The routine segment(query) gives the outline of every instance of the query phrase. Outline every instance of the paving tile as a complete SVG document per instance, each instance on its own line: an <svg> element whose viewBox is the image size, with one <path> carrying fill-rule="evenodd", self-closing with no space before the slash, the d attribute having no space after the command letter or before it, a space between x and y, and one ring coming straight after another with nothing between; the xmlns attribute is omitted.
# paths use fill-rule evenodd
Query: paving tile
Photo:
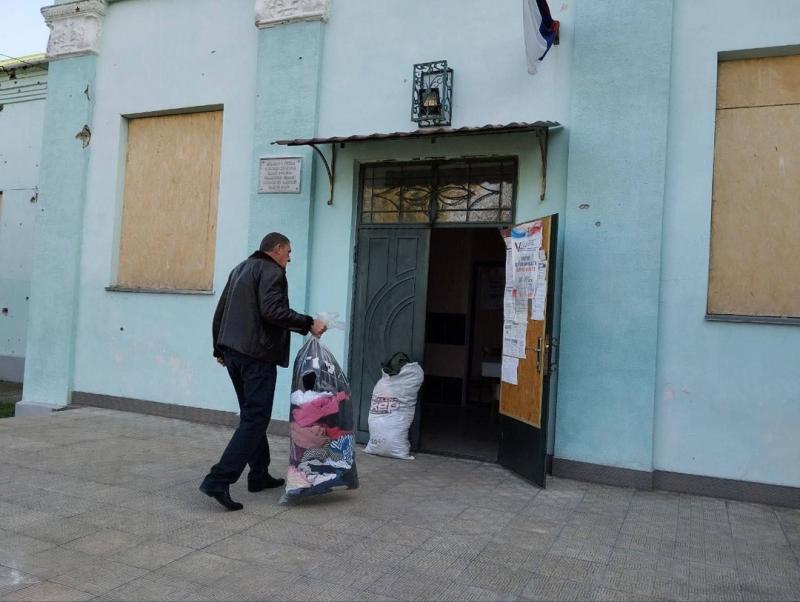
<svg viewBox="0 0 800 602"><path fill-rule="evenodd" d="M369 534L369 537L414 548L418 547L433 536L433 532L429 530L412 527L395 521L391 521L384 524L373 532Z"/></svg>
<svg viewBox="0 0 800 602"><path fill-rule="evenodd" d="M453 583L439 594L436 594L433 600L439 600L449 602L456 600L458 601L471 602L498 601L496 602L518 600L517 596L509 594L468 585L461 583Z"/></svg>
<svg viewBox="0 0 800 602"><path fill-rule="evenodd" d="M489 542L488 539L469 535L449 534L438 534L433 536L421 545L421 549L460 557L470 559L475 559Z"/></svg>
<svg viewBox="0 0 800 602"><path fill-rule="evenodd" d="M392 562L400 562L411 555L414 551L413 547L393 543L375 539L363 539L341 549L337 553L338 556L355 560L361 560L367 562L383 563Z"/></svg>
<svg viewBox="0 0 800 602"><path fill-rule="evenodd" d="M655 570L644 568L622 567L616 567L614 568L609 568L605 576L603 586L609 589L623 591L646 596L652 596L654 593L656 574Z"/></svg>
<svg viewBox="0 0 800 602"><path fill-rule="evenodd" d="M22 601L41 602L78 602L94 598L92 594L56 583L48 582L44 582L24 589L18 590L4 597L3 600L24 602Z"/></svg>
<svg viewBox="0 0 800 602"><path fill-rule="evenodd" d="M70 587L98 595L115 588L136 578L144 575L147 571L102 558L92 557L90 562L73 568L66 572L51 578L51 581Z"/></svg>
<svg viewBox="0 0 800 602"><path fill-rule="evenodd" d="M315 565L313 567L301 570L303 575L310 578L316 578L325 582L349 587L359 590L364 590L370 587L380 578L392 569L391 565L368 562L361 560L341 559L334 562Z"/></svg>
<svg viewBox="0 0 800 602"><path fill-rule="evenodd" d="M292 582L282 591L279 599L285 600L305 602L309 600L317 600L349 602L358 599L361 592L357 590L343 586L327 583L317 580L305 577L302 577Z"/></svg>
<svg viewBox="0 0 800 602"><path fill-rule="evenodd" d="M24 532L30 525L54 518L54 514L31 509L21 505L5 502L0 502L0 524L5 531Z"/></svg>
<svg viewBox="0 0 800 602"><path fill-rule="evenodd" d="M745 598L744 593L741 589L738 584L729 584L725 585L690 586L690 600L704 602L744 602Z"/></svg>
<svg viewBox="0 0 800 602"><path fill-rule="evenodd" d="M262 521L248 528L243 533L252 537L257 537L272 542L289 544L307 548L316 548L319 537L320 528L316 526L299 524L295 522L271 518Z"/></svg>
<svg viewBox="0 0 800 602"><path fill-rule="evenodd" d="M49 579L73 569L82 565L90 564L92 557L76 551L55 547L40 552L29 554L19 553L2 555L2 565L45 579Z"/></svg>
<svg viewBox="0 0 800 602"><path fill-rule="evenodd" d="M10 532L4 532L0 537L0 552L12 554L33 554L55 547L54 543L28 536Z"/></svg>
<svg viewBox="0 0 800 602"><path fill-rule="evenodd" d="M746 551L737 551L735 555L737 568L742 571L750 573L762 573L790 577L800 575L800 562L791 547L772 546L765 549L757 549L751 548Z"/></svg>
<svg viewBox="0 0 800 602"><path fill-rule="evenodd" d="M321 526L327 531L337 531L348 534L359 536L368 536L376 531L385 524L385 521L367 517L356 516L351 514L342 514L331 518Z"/></svg>
<svg viewBox="0 0 800 602"><path fill-rule="evenodd" d="M123 602L150 602L155 600L166 601L204 601L212 598L203 594L206 586L170 575L157 575L149 574L133 580L121 586L103 594L98 599Z"/></svg>
<svg viewBox="0 0 800 602"><path fill-rule="evenodd" d="M45 520L28 526L24 531L25 535L44 541L50 542L54 544L64 544L71 541L99 531L101 528L96 525L74 518L59 518Z"/></svg>
<svg viewBox="0 0 800 602"><path fill-rule="evenodd" d="M16 495L9 499L9 503L14 503L29 509L64 518L75 516L92 509L97 504L93 500L67 495L61 492L38 488L35 490Z"/></svg>
<svg viewBox="0 0 800 602"><path fill-rule="evenodd" d="M239 531L218 526L199 523L193 523L173 530L169 530L163 533L154 536L155 539L176 545L197 549L202 549L234 535Z"/></svg>
<svg viewBox="0 0 800 602"><path fill-rule="evenodd" d="M122 531L104 529L66 543L64 547L82 552L91 555L108 555L135 546L142 538Z"/></svg>
<svg viewBox="0 0 800 602"><path fill-rule="evenodd" d="M582 560L574 558L567 558L553 555L549 555L544 559L542 570L534 570L533 572L557 578L599 585L606 584L609 570L606 564Z"/></svg>
<svg viewBox="0 0 800 602"><path fill-rule="evenodd" d="M451 555L433 551L423 550L417 550L405 558L392 563L392 566L396 568L425 574L442 576L448 578L455 578L460 576L470 564L471 560L462 556Z"/></svg>
<svg viewBox="0 0 800 602"><path fill-rule="evenodd" d="M311 569L319 564L336 561L337 557L329 553L318 550L312 550L291 545L269 542L249 536L239 534L205 548L207 552L239 561L251 563L265 564L272 568L298 574L305 569Z"/></svg>
<svg viewBox="0 0 800 602"><path fill-rule="evenodd" d="M193 552L192 548L173 545L168 543L155 541L146 541L139 544L119 551L111 556L112 559L118 562L143 569L154 570L174 561Z"/></svg>
<svg viewBox="0 0 800 602"><path fill-rule="evenodd" d="M199 593L203 600L253 600L276 599L287 599L287 590L302 577L300 575L272 569L266 571L263 566L249 565L230 574L218 580Z"/></svg>
<svg viewBox="0 0 800 602"><path fill-rule="evenodd" d="M439 576L433 576L413 571L401 570L394 570L381 577L367 590L375 593L384 594L401 600L422 601L441 599L446 591L453 586L453 580L443 578Z"/></svg>
<svg viewBox="0 0 800 602"><path fill-rule="evenodd" d="M194 583L206 586L213 585L219 580L224 578L236 571L246 568L248 563L207 552L193 552L154 571L151 575L159 577L172 577L185 580L190 583Z"/></svg>
<svg viewBox="0 0 800 602"><path fill-rule="evenodd" d="M559 538L550 548L549 553L594 562L607 563L612 554L613 548L611 544L592 543L582 539L563 539Z"/></svg>
<svg viewBox="0 0 800 602"><path fill-rule="evenodd" d="M691 592L688 580L688 576L685 578L657 574L653 583L653 595L659 599L685 601L691 600Z"/></svg>
<svg viewBox="0 0 800 602"><path fill-rule="evenodd" d="M526 568L535 572L536 568L532 568L539 556L540 555L527 549L506 543L501 543L490 541L482 550L476 558L477 560L500 563L513 568Z"/></svg>
<svg viewBox="0 0 800 602"><path fill-rule="evenodd" d="M596 585L583 583L552 577L547 577L534 574L523 590L522 597L528 600L541 601L573 601L578 602L594 599L596 593L600 588Z"/></svg>
<svg viewBox="0 0 800 602"><path fill-rule="evenodd" d="M600 602L643 602L659 600L661 599L657 597L644 595L640 593L635 593L627 591L615 590L604 587L600 587L595 593L593 599Z"/></svg>
<svg viewBox="0 0 800 602"><path fill-rule="evenodd" d="M741 575L741 584L742 594L745 600L800 600L800 572L788 577L746 572Z"/></svg>
<svg viewBox="0 0 800 602"><path fill-rule="evenodd" d="M457 577L457 581L473 586L510 595L519 595L534 573L521 568L514 568L498 563L484 561L476 559Z"/></svg>
<svg viewBox="0 0 800 602"><path fill-rule="evenodd" d="M21 589L40 583L42 580L36 576L25 573L9 567L0 566L0 599L4 596Z"/></svg>

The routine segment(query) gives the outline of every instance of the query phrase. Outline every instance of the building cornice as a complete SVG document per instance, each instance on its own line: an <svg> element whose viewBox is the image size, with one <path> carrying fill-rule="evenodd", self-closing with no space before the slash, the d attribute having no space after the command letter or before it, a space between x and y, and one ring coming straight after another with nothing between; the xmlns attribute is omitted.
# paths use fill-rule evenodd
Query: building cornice
<svg viewBox="0 0 800 602"><path fill-rule="evenodd" d="M256 25L259 29L272 27L284 24L307 21L319 21L326 22L328 18L330 0L255 0Z"/></svg>
<svg viewBox="0 0 800 602"><path fill-rule="evenodd" d="M51 31L48 44L47 55L48 59L52 60L98 53L102 22L107 6L105 0L78 0L72 2L44 7L41 11L47 25Z"/></svg>

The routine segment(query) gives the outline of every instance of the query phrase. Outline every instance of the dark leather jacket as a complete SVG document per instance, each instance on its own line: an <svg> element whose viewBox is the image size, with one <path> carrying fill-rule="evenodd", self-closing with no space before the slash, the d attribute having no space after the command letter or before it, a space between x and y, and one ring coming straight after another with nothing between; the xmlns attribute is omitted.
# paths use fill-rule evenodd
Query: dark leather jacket
<svg viewBox="0 0 800 602"><path fill-rule="evenodd" d="M289 308L288 285L284 269L265 253L257 251L233 269L220 299L214 315L212 329L215 357L222 357L223 349L227 347L257 359L287 367L289 363L290 343L290 331L307 334L313 323L313 318L296 312Z"/></svg>

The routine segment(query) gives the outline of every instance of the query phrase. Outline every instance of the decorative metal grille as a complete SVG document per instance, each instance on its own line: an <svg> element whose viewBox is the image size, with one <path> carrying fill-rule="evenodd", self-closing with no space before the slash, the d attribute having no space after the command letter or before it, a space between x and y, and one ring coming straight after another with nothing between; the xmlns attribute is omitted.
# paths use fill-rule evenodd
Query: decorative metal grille
<svg viewBox="0 0 800 602"><path fill-rule="evenodd" d="M388 224L458 224L463 223L508 224L512 222L517 166L515 159L477 161L458 161L439 163L413 163L370 165L364 167L361 201L361 223L365 225Z"/></svg>
<svg viewBox="0 0 800 602"><path fill-rule="evenodd" d="M413 71L412 110L411 119L421 127L435 127L451 125L453 69L447 67L447 61L442 60L425 63L414 64Z"/></svg>

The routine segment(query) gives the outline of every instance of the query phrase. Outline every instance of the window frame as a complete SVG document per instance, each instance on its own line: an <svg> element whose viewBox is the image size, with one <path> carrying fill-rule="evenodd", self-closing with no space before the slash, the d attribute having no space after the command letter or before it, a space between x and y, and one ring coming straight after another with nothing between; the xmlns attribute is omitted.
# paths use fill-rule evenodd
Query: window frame
<svg viewBox="0 0 800 602"><path fill-rule="evenodd" d="M517 156L511 155L501 155L499 156L465 157L456 157L444 159L412 160L405 161L389 160L367 162L360 164L359 169L356 224L358 228L500 228L513 226L516 212L519 182L519 160ZM467 221L457 222L443 222L430 218L426 221L420 222L392 222L374 223L364 222L364 195L367 170L371 168L388 167L409 167L431 166L433 173L433 181L438 182L439 168L444 165L454 165L460 163L467 163L471 166L499 162L510 162L513 175L510 214L510 221L474 222Z"/></svg>

